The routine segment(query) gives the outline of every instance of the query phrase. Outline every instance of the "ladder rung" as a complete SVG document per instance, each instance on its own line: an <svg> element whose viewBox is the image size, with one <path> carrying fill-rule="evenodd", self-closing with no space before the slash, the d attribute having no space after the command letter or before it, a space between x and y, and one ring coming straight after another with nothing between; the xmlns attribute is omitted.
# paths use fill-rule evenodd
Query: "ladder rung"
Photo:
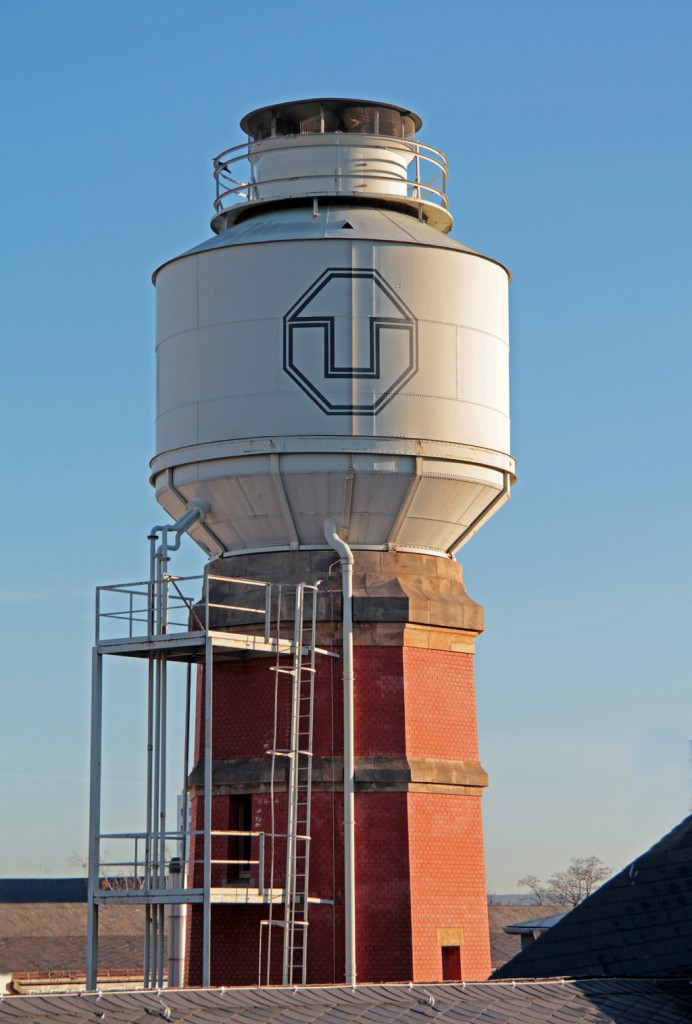
<svg viewBox="0 0 692 1024"><path fill-rule="evenodd" d="M304 673L315 674L318 670L304 666L294 667L274 666L270 666L270 671L273 671L282 674L294 675L298 673Z"/></svg>

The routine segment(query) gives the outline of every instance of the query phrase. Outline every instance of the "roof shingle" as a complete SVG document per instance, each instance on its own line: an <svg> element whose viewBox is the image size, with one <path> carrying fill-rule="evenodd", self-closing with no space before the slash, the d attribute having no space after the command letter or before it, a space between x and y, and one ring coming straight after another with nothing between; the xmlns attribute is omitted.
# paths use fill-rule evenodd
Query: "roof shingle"
<svg viewBox="0 0 692 1024"><path fill-rule="evenodd" d="M688 1024L692 1017L692 989L686 981L609 979L579 982L440 984L406 986L402 985L284 989L176 990L125 992L47 997L15 996L0 1000L0 1024L100 1024L136 1024L141 1021L153 1024L158 1018L178 1024L259 1024L333 1024L378 1021L382 1024L421 1024L422 1018L467 1024L626 1024Z"/></svg>
<svg viewBox="0 0 692 1024"><path fill-rule="evenodd" d="M594 892L591 896L493 974L494 979L566 977L692 977L692 814L648 851Z"/></svg>

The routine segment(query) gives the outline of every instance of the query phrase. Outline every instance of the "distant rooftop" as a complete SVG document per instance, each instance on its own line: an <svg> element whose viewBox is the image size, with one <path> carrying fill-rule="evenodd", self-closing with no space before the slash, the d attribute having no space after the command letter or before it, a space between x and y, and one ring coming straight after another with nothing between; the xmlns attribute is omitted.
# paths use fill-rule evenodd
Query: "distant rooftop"
<svg viewBox="0 0 692 1024"><path fill-rule="evenodd" d="M0 903L87 903L87 879L82 877L75 878L18 878L12 879L0 878Z"/></svg>
<svg viewBox="0 0 692 1024"><path fill-rule="evenodd" d="M553 915L558 911L557 907L533 904L530 908L522 904L518 906L513 904L493 903L488 908L491 955L492 968L496 969L518 954L521 948L522 938L525 934L521 929L527 923L521 918L530 909L536 917L543 915L539 920L547 919L544 915Z"/></svg>
<svg viewBox="0 0 692 1024"><path fill-rule="evenodd" d="M567 911L561 911L555 913L516 922L506 925L504 929L507 934L517 934L522 935L530 933L534 934L538 932L541 933L552 927L566 915Z"/></svg>

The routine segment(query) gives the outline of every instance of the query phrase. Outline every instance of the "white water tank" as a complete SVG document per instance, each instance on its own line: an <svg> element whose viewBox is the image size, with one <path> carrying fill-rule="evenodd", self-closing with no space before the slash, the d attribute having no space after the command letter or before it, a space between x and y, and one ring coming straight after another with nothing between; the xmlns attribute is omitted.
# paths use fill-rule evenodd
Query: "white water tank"
<svg viewBox="0 0 692 1024"><path fill-rule="evenodd" d="M216 159L217 196L213 238L163 265L154 275L157 294L157 453L151 464L157 499L175 519L193 499L209 504L206 520L189 531L208 554L326 547L322 524L331 517L351 547L452 555L508 497L515 467L509 448L508 270L449 236L445 156L416 140L421 118L402 108L362 100L324 99L282 104L252 112L241 123L249 141ZM249 174L237 178L239 162L249 164Z"/></svg>

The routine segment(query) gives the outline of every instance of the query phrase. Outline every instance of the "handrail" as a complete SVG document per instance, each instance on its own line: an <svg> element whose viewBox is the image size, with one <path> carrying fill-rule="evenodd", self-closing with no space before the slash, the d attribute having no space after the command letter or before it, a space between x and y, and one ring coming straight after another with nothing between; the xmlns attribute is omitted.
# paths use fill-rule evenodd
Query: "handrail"
<svg viewBox="0 0 692 1024"><path fill-rule="evenodd" d="M98 840L126 840L134 843L134 859L113 859L106 853L107 859L99 859L98 876L100 883L111 883L105 887L129 890L149 890L166 889L165 871L162 875L163 885L152 884L152 870L160 867L157 858L147 860L146 856L138 857L139 844L155 838L152 834L144 832L132 832L128 833L100 833ZM211 858L211 864L231 866L250 865L257 867L257 888L260 894L264 893L265 855L266 838L281 838L281 836L272 836L262 831L252 830L211 830L210 835L214 837L235 837L259 840L257 857L221 858ZM164 842L176 841L195 836L203 836L203 830L188 830L187 832L177 831L166 831L163 836ZM204 863L203 858L189 856L183 862L188 868ZM117 874L104 869L135 869L129 874Z"/></svg>
<svg viewBox="0 0 692 1024"><path fill-rule="evenodd" d="M337 186L326 193L360 194L345 187L351 179L370 184L380 182L397 185L404 188L407 197L424 202L431 202L446 210L449 204L446 192L448 172L448 160L443 152L429 145L416 141L377 136L335 133L331 134L315 134L313 142L310 135L288 136L280 140L272 139L246 142L223 151L213 160L213 174L216 184L215 212L222 213L237 202L251 202L261 198L260 190L282 184L290 184L297 194L301 194L298 182L333 178ZM337 149L352 147L380 150L385 153L410 155L411 161L406 170L397 164L397 173L362 168L357 171L342 170L337 160L334 169L257 180L251 157L270 151L277 142L282 151L318 149L323 155L329 146L324 139L329 139ZM251 175L248 181L234 176L229 169L246 160L251 162Z"/></svg>
<svg viewBox="0 0 692 1024"><path fill-rule="evenodd" d="M161 609L162 635L169 637L198 631L205 634L210 629L209 610L231 613L237 612L258 616L258 626L263 629L265 643L269 641L272 623L272 597L281 589L288 589L265 581L211 574L177 577L164 573L155 587L149 580L106 585L96 588L96 641L153 639L156 634L150 634L149 624L158 620L157 609ZM210 600L210 586L214 583L221 583L231 591L227 600ZM104 637L106 623L123 623L123 629L115 636ZM255 588L263 594L256 607L248 602L248 588ZM193 598L184 592L193 583L199 596ZM232 600L234 585L242 589L237 600ZM316 592L318 586L304 585L305 589ZM197 591L197 586L201 581L204 585Z"/></svg>

